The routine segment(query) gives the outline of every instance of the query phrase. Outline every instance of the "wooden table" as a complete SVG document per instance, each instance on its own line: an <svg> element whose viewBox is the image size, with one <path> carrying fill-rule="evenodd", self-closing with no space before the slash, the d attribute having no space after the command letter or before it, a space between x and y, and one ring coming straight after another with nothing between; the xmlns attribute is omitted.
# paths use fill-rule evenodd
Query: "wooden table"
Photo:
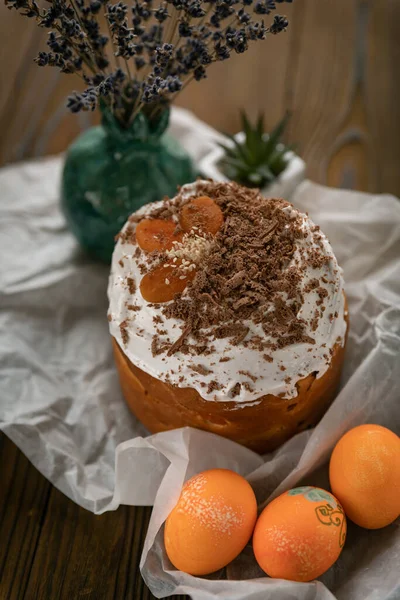
<svg viewBox="0 0 400 600"><path fill-rule="evenodd" d="M218 65L207 81L187 89L180 102L219 129L234 131L238 128L238 109L244 105L254 115L260 108L266 111L268 122L273 125L288 107L293 113L287 137L297 144L300 153L308 162L308 175L316 181L334 186L400 194L400 1L394 0L294 0L293 4L278 7L292 20L287 34L255 47L245 55L235 57L230 63ZM120 600L152 598L137 569L151 509L126 507L99 517L80 509L48 483L30 464L15 446L3 436L0 441L0 600ZM90 124L86 116L78 120L63 110L63 99L72 82L49 69L39 70L28 61L41 45L44 32L33 28L31 22L7 11L2 4L0 11L0 163L62 150L81 128Z"/></svg>

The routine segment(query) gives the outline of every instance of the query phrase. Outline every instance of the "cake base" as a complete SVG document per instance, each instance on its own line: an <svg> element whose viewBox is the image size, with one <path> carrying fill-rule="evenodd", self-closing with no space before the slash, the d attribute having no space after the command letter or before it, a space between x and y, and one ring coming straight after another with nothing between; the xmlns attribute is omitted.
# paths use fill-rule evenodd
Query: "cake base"
<svg viewBox="0 0 400 600"><path fill-rule="evenodd" d="M294 398L286 399L270 395L261 396L259 404L209 401L203 399L194 388L182 388L160 381L133 365L121 349L117 342L113 338L113 347L122 390L126 401L131 410L150 432L155 433L182 427L189 426L215 433L239 443L259 453L264 453L272 451L297 433L314 426L321 418L335 397L339 383L345 348L338 344L334 348L330 366L321 378L317 378L314 372L297 383L298 395Z"/></svg>

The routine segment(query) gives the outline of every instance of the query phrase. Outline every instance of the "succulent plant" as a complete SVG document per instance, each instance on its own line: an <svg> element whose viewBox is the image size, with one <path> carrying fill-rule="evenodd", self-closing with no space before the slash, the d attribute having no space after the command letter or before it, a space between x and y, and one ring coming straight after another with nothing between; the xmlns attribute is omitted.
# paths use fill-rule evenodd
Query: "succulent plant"
<svg viewBox="0 0 400 600"><path fill-rule="evenodd" d="M228 136L232 142L228 144L219 143L225 153L219 164L220 170L230 179L248 187L264 187L272 182L287 166L287 153L293 147L282 144L281 139L289 118L289 112L284 117L270 133L266 133L264 129L264 118L261 114L255 124L251 124L246 114L242 111L241 115L244 137L243 141L239 141L235 136Z"/></svg>

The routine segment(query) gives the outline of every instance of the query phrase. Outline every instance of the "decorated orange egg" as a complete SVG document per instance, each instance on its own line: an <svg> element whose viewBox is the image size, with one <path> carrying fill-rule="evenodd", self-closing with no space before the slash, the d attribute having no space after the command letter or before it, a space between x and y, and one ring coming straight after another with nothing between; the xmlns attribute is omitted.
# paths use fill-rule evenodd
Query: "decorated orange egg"
<svg viewBox="0 0 400 600"><path fill-rule="evenodd" d="M310 581L320 576L332 566L341 553L346 537L346 519L342 508L334 496L326 491L315 487L305 486L290 490L272 501L261 514L256 525L253 538L253 548L256 559L261 568L271 577L303 582Z"/></svg>
<svg viewBox="0 0 400 600"><path fill-rule="evenodd" d="M330 482L332 490L342 504L348 518L360 526L370 529L375 529L390 525L400 514L400 438L387 428L378 425L366 424L354 428L349 431L339 440L332 454L330 464Z"/></svg>
<svg viewBox="0 0 400 600"><path fill-rule="evenodd" d="M213 469L199 474L187 481L183 488L178 502L166 520L164 537L166 552L171 562L177 569L195 575L205 575L216 571L225 566L240 554L252 535L257 515L257 505L253 490L245 479L233 471L221 469Z"/></svg>

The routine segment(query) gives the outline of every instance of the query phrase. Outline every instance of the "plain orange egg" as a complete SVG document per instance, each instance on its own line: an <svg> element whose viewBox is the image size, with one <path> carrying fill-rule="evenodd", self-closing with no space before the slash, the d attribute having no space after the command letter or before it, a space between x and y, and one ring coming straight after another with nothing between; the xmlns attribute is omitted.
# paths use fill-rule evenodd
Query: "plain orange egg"
<svg viewBox="0 0 400 600"><path fill-rule="evenodd" d="M216 571L225 566L238 556L248 542L252 534L257 516L257 505L254 493L248 482L241 476L230 470L214 469L198 474L185 483L177 504L166 520L164 538L167 555L174 566L181 571L195 575L205 575Z"/></svg>
<svg viewBox="0 0 400 600"><path fill-rule="evenodd" d="M319 488L305 486L290 490L272 501L261 514L256 525L253 538L253 549L258 564L270 577L302 582L310 581L320 576L333 565L339 556L344 545L347 530L346 519L342 508L332 494Z"/></svg>
<svg viewBox="0 0 400 600"><path fill-rule="evenodd" d="M330 462L330 480L331 488L342 504L348 518L360 526L369 529L375 529L390 525L400 514L400 438L387 428L378 425L366 424L354 428L347 432L339 441L333 451Z"/></svg>

